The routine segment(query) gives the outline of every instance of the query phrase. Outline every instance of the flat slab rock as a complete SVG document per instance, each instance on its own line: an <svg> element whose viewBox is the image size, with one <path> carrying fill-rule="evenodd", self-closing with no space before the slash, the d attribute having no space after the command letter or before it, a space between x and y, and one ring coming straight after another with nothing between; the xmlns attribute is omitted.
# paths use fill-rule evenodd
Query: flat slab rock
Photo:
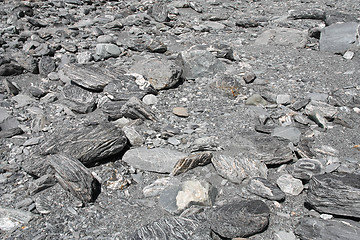
<svg viewBox="0 0 360 240"><path fill-rule="evenodd" d="M122 159L124 161L130 165L136 168L147 171L162 173L170 173L173 169L176 163L181 159L187 157L187 154L174 150L163 148L158 148L150 149L143 147L131 149L125 153Z"/></svg>
<svg viewBox="0 0 360 240"><path fill-rule="evenodd" d="M257 177L250 179L250 180L247 186L247 190L252 193L267 199L272 200L280 201L285 199L285 193L275 184L270 182L266 179L264 178Z"/></svg>
<svg viewBox="0 0 360 240"><path fill-rule="evenodd" d="M46 155L60 153L68 155L81 161L84 165L88 165L118 153L121 152L127 143L127 139L123 131L109 123L102 123L98 125L93 125L72 129L67 129L63 131L53 133L40 147L43 155Z"/></svg>
<svg viewBox="0 0 360 240"><path fill-rule="evenodd" d="M309 189L307 197L307 201L318 211L320 212L352 217L360 218L360 175L349 173L331 173L318 175L313 176L309 182Z"/></svg>
<svg viewBox="0 0 360 240"><path fill-rule="evenodd" d="M270 210L268 206L262 201L258 200L252 201L241 201L228 204L219 207L214 209L209 215L209 222L212 230L216 233L222 237L227 238L247 237L253 235L262 231L266 228L269 222Z"/></svg>
<svg viewBox="0 0 360 240"><path fill-rule="evenodd" d="M355 221L347 220L325 220L308 217L302 219L297 227L296 226L295 232L300 238L302 240L330 240L328 239L335 240L358 240L360 235L360 223Z"/></svg>

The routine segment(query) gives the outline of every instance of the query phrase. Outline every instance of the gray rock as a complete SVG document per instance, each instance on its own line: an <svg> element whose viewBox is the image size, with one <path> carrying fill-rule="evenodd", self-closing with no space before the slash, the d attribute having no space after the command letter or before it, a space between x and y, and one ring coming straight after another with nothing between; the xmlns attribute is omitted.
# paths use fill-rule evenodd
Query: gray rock
<svg viewBox="0 0 360 240"><path fill-rule="evenodd" d="M5 63L7 64L0 65L0 76L12 76L21 74L23 71L23 67L22 67L19 65L12 63Z"/></svg>
<svg viewBox="0 0 360 240"><path fill-rule="evenodd" d="M169 12L166 4L159 2L161 3L156 3L152 5L151 9L149 11L150 16L154 18L157 22L165 22L169 20L168 15Z"/></svg>
<svg viewBox="0 0 360 240"><path fill-rule="evenodd" d="M213 83L214 87L220 90L225 93L225 95L231 98L235 98L238 97L242 90L244 86L242 85L237 77L232 76L224 74L220 74L222 75L216 75Z"/></svg>
<svg viewBox="0 0 360 240"><path fill-rule="evenodd" d="M279 231L274 234L274 240L296 240L296 237L294 233L292 232L283 231Z"/></svg>
<svg viewBox="0 0 360 240"><path fill-rule="evenodd" d="M301 131L298 128L294 127L277 127L272 131L271 135L273 136L282 138L287 139L294 143L294 144L298 144L300 140L301 135Z"/></svg>
<svg viewBox="0 0 360 240"><path fill-rule="evenodd" d="M210 136L208 137L204 137L195 139L193 143L192 150L192 152L201 151L215 151L220 149L219 144L215 136Z"/></svg>
<svg viewBox="0 0 360 240"><path fill-rule="evenodd" d="M38 73L38 65L36 59L32 56L24 53L18 52L13 56L13 57L19 65L27 71L31 73Z"/></svg>
<svg viewBox="0 0 360 240"><path fill-rule="evenodd" d="M87 63L91 62L91 61L93 58L91 53L89 52L80 52L82 53L78 53L76 57L77 58L77 62L81 64Z"/></svg>
<svg viewBox="0 0 360 240"><path fill-rule="evenodd" d="M149 149L142 147L139 148L131 149L124 154L122 160L129 164L129 165L142 170L154 172L165 173L170 173L177 162L181 159L187 157L187 154L174 150L163 148L159 148Z"/></svg>
<svg viewBox="0 0 360 240"><path fill-rule="evenodd" d="M286 46L296 48L304 48L307 40L307 33L303 31L298 30L289 28L274 28L276 29L271 29L264 32L255 40L255 44L258 45L271 45Z"/></svg>
<svg viewBox="0 0 360 240"><path fill-rule="evenodd" d="M323 22L326 18L326 14L324 10L315 8L313 9L308 9L294 10L290 10L289 14L289 18L292 19L306 19L323 20Z"/></svg>
<svg viewBox="0 0 360 240"><path fill-rule="evenodd" d="M279 94L281 95L277 95L276 102L278 104L287 105L291 103L291 96L287 94Z"/></svg>
<svg viewBox="0 0 360 240"><path fill-rule="evenodd" d="M310 217L302 218L295 230L296 235L298 235L301 240L326 240L330 239L335 240L358 240L360 231L360 226L359 222L357 222L350 220L340 220L342 219L336 220L324 220Z"/></svg>
<svg viewBox="0 0 360 240"><path fill-rule="evenodd" d="M44 175L30 183L28 190L29 195L35 195L35 194L48 188L53 186L56 183L53 175L47 174L45 175Z"/></svg>
<svg viewBox="0 0 360 240"><path fill-rule="evenodd" d="M15 227L18 227L23 224L26 224L35 216L31 213L26 211L13 209L0 207L0 229L3 231L7 231L11 230Z"/></svg>
<svg viewBox="0 0 360 240"><path fill-rule="evenodd" d="M148 94L144 96L142 100L145 104L150 105L156 105L158 102L158 98L154 95L152 94Z"/></svg>
<svg viewBox="0 0 360 240"><path fill-rule="evenodd" d="M123 113L121 110L122 106L127 102L121 101L107 101L99 105L99 107L102 111L102 112L108 116L109 120L116 120L122 117L123 117Z"/></svg>
<svg viewBox="0 0 360 240"><path fill-rule="evenodd" d="M50 55L53 51L52 50L47 43L40 43L36 41L32 41L25 43L23 47L23 51L35 57L38 57Z"/></svg>
<svg viewBox="0 0 360 240"><path fill-rule="evenodd" d="M291 174L296 178L298 178L304 180L310 180L310 179L313 175L322 174L325 172L324 167L320 161L316 159L300 159L293 165L293 169Z"/></svg>
<svg viewBox="0 0 360 240"><path fill-rule="evenodd" d="M232 182L237 183L241 183L244 179L254 177L260 177L267 178L267 168L265 164L258 160L253 156L246 156L245 154L241 153L235 156L228 155L226 153L222 154L217 154L212 158L212 162L218 173L218 174Z"/></svg>
<svg viewBox="0 0 360 240"><path fill-rule="evenodd" d="M270 210L268 206L262 201L256 200L252 201L241 201L223 205L212 210L210 214L208 219L211 228L214 232L222 237L227 238L247 237L253 235L262 231L266 228L269 222Z"/></svg>
<svg viewBox="0 0 360 240"><path fill-rule="evenodd" d="M206 50L206 45L204 50L197 50L198 46L193 46L195 47L188 49L190 50L180 52L177 57L176 62L183 70L182 74L181 76L185 79L189 80L194 79L201 77L211 76L217 74L215 73L221 72L225 70L224 64L217 59L213 54Z"/></svg>
<svg viewBox="0 0 360 240"><path fill-rule="evenodd" d="M276 182L279 187L283 192L287 194L296 196L300 194L304 188L301 180L294 178L292 175L288 174L283 174L278 178Z"/></svg>
<svg viewBox="0 0 360 240"><path fill-rule="evenodd" d="M132 66L129 72L143 75L150 83L154 88L158 90L170 88L174 86L179 83L182 71L180 67L176 65L172 62L168 60L160 58L143 60L138 62Z"/></svg>
<svg viewBox="0 0 360 240"><path fill-rule="evenodd" d="M59 132L55 132L47 138L48 139L39 147L44 155L59 153L66 154L81 161L84 165L88 165L121 152L127 143L127 139L123 131L115 127L109 123L103 123L96 126L92 125L84 127L78 127L74 129L68 128L64 130L59 130Z"/></svg>
<svg viewBox="0 0 360 240"><path fill-rule="evenodd" d="M309 184L309 189L307 197L307 201L318 211L320 212L339 215L360 218L360 184L360 175L349 173L330 173L326 174L316 175L311 178Z"/></svg>
<svg viewBox="0 0 360 240"><path fill-rule="evenodd" d="M87 91L80 87L75 85L66 85L68 86L64 86L63 91L62 90L64 97L63 103L68 107L75 112L80 113L87 113L92 112L95 108L96 104L95 103L95 98L94 94L88 91Z"/></svg>
<svg viewBox="0 0 360 240"><path fill-rule="evenodd" d="M155 53L165 53L167 51L167 47L163 42L156 40L151 40L147 45L146 47L148 51Z"/></svg>
<svg viewBox="0 0 360 240"><path fill-rule="evenodd" d="M179 160L176 164L171 173L171 175L175 176L188 171L198 166L203 166L208 164L211 162L212 154L211 152L203 152L199 153L195 153L190 155L185 158Z"/></svg>
<svg viewBox="0 0 360 240"><path fill-rule="evenodd" d="M48 175L53 175L53 170L50 165L50 164L45 157L38 156L36 155L32 155L23 162L22 167L26 173L36 178L40 178L41 176Z"/></svg>
<svg viewBox="0 0 360 240"><path fill-rule="evenodd" d="M14 96L20 93L21 89L15 84L7 79L4 79L3 82L3 84L8 94Z"/></svg>
<svg viewBox="0 0 360 240"><path fill-rule="evenodd" d="M270 200L281 201L285 199L285 195L283 191L274 184L270 182L266 179L265 178L255 177L256 178L251 178L247 186L247 190L252 193L262 197Z"/></svg>
<svg viewBox="0 0 360 240"><path fill-rule="evenodd" d="M338 112L337 107L335 107L331 105L324 102L315 100L312 100L306 105L305 109L305 113L308 115L314 115L314 113L318 113L322 116L326 118L333 118Z"/></svg>
<svg viewBox="0 0 360 240"><path fill-rule="evenodd" d="M111 57L117 57L121 54L121 50L117 45L113 44L106 44L102 43L96 45L96 53L95 53L97 58L102 59L107 59Z"/></svg>
<svg viewBox="0 0 360 240"><path fill-rule="evenodd" d="M146 197L152 197L159 196L162 191L168 187L172 185L179 184L180 182L176 178L164 177L165 178L161 178L157 179L151 184L143 188L143 195Z"/></svg>
<svg viewBox="0 0 360 240"><path fill-rule="evenodd" d="M254 94L248 98L247 99L245 103L247 105L264 106L268 105L270 103L266 101L261 95L257 94Z"/></svg>
<svg viewBox="0 0 360 240"><path fill-rule="evenodd" d="M319 43L320 47L320 51L324 51L329 52L343 54L358 42L357 38L358 34L359 23L353 22L348 22L344 23L334 24L333 25L326 27L322 29Z"/></svg>
<svg viewBox="0 0 360 240"><path fill-rule="evenodd" d="M57 180L64 189L69 191L76 197L84 202L91 202L95 201L101 190L101 186L97 179L92 175L89 169L87 169L79 160L63 155L58 154L54 155L50 155L47 157L50 164L54 169L56 173L55 175Z"/></svg>
<svg viewBox="0 0 360 240"><path fill-rule="evenodd" d="M156 121L157 119L156 115L155 114L148 105L147 105L137 98L135 97L131 97L121 108L121 112L123 116L128 118L135 119L149 120Z"/></svg>
<svg viewBox="0 0 360 240"><path fill-rule="evenodd" d="M145 141L144 137L140 134L138 133L134 127L126 126L125 125L122 129L124 132L129 141L132 146L141 146Z"/></svg>
<svg viewBox="0 0 360 240"><path fill-rule="evenodd" d="M43 56L40 60L38 65L39 71L39 72L42 76L46 76L50 73L54 71L55 71L56 67L54 59L48 56Z"/></svg>

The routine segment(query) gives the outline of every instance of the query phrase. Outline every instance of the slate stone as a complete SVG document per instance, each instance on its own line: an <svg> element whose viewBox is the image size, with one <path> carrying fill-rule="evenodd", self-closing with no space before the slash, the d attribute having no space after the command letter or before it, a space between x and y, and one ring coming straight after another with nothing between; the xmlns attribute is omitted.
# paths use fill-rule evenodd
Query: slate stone
<svg viewBox="0 0 360 240"><path fill-rule="evenodd" d="M168 15L168 9L166 4L160 2L152 5L150 10L149 11L150 16L154 18L157 22L165 22L169 20Z"/></svg>
<svg viewBox="0 0 360 240"><path fill-rule="evenodd" d="M49 174L46 174L37 179L32 182L30 182L30 184L28 188L28 194L32 196L39 192L51 187L56 184L54 176Z"/></svg>
<svg viewBox="0 0 360 240"><path fill-rule="evenodd" d="M23 162L22 167L22 168L26 173L35 178L40 178L41 176L48 175L53 175L54 173L53 169L51 168L50 164L46 158L44 157L33 154L33 155L29 157Z"/></svg>
<svg viewBox="0 0 360 240"><path fill-rule="evenodd" d="M53 51L49 46L47 43L40 43L36 41L31 41L26 43L25 43L23 47L23 51L35 57L38 57L50 55L54 52Z"/></svg>
<svg viewBox="0 0 360 240"><path fill-rule="evenodd" d="M14 136L23 134L24 132L20 127L17 127L13 128L5 130L0 131L0 138L10 138Z"/></svg>
<svg viewBox="0 0 360 240"><path fill-rule="evenodd" d="M297 144L299 143L301 135L301 131L298 128L294 127L277 127L272 131L271 135L273 136L282 138L290 140L292 143Z"/></svg>
<svg viewBox="0 0 360 240"><path fill-rule="evenodd" d="M121 108L121 110L122 116L133 119L137 119L148 120L156 121L157 119L156 115L155 114L148 105L147 105L136 97L131 97Z"/></svg>
<svg viewBox="0 0 360 240"><path fill-rule="evenodd" d="M17 85L7 79L4 79L3 82L3 84L8 94L14 96L19 94L21 90Z"/></svg>
<svg viewBox="0 0 360 240"><path fill-rule="evenodd" d="M43 56L40 60L38 65L39 71L39 72L42 76L46 76L51 72L53 72L56 68L55 62L54 59L48 56Z"/></svg>
<svg viewBox="0 0 360 240"><path fill-rule="evenodd" d="M292 19L309 19L320 20L324 21L326 18L326 14L324 10L315 8L313 9L306 9L294 10L290 10L289 14L289 18Z"/></svg>
<svg viewBox="0 0 360 240"><path fill-rule="evenodd" d="M245 104L248 105L261 106L265 106L269 104L269 102L268 102L259 94L253 94L253 95L246 99L246 100Z"/></svg>
<svg viewBox="0 0 360 240"><path fill-rule="evenodd" d="M106 85L113 81L117 79L118 71L111 71L107 69L95 67L96 66L84 66L70 65L66 64L62 69L66 77L70 79L70 81L80 86L90 90L97 91L102 91Z"/></svg>
<svg viewBox="0 0 360 240"><path fill-rule="evenodd" d="M162 177L164 178L159 178L157 179L151 184L143 188L143 195L146 197L154 197L159 196L162 191L168 187L172 185L177 185L181 182L178 179L169 177Z"/></svg>
<svg viewBox="0 0 360 240"><path fill-rule="evenodd" d="M326 240L330 239L335 240L358 240L360 231L360 226L359 222L352 221L347 219L331 220L325 220L309 217L305 217L300 220L298 225L295 230L296 235L298 235L301 240Z"/></svg>
<svg viewBox="0 0 360 240"><path fill-rule="evenodd" d="M92 112L95 108L96 104L95 102L95 98L94 94L78 86L74 85L66 85L68 86L64 86L63 91L62 90L65 99L64 99L63 103L68 107L75 112L80 113L87 113Z"/></svg>
<svg viewBox="0 0 360 240"><path fill-rule="evenodd" d="M56 173L55 176L57 180L64 189L70 191L76 197L84 202L91 202L95 201L101 190L101 186L97 179L91 174L90 170L85 167L81 162L76 159L67 156L65 155L58 154L54 155L50 155L47 157L50 164L54 169Z"/></svg>
<svg viewBox="0 0 360 240"><path fill-rule="evenodd" d="M296 237L294 233L292 232L283 231L279 231L274 234L274 240L296 240Z"/></svg>
<svg viewBox="0 0 360 240"><path fill-rule="evenodd" d="M308 115L314 115L314 113L318 113L322 116L326 118L333 118L337 113L338 112L337 107L335 107L331 105L324 102L315 100L311 100L306 106L305 109L305 113Z"/></svg>
<svg viewBox="0 0 360 240"><path fill-rule="evenodd" d="M221 154L221 153L215 155L211 160L218 174L232 182L237 183L241 183L244 179L252 177L260 177L267 178L267 169L266 165L257 159L253 156L247 156L244 154L240 153L236 156L232 156L225 153Z"/></svg>
<svg viewBox="0 0 360 240"><path fill-rule="evenodd" d="M319 43L320 51L342 54L344 53L357 43L358 43L357 37L359 25L359 23L353 22L348 22L344 23L340 23L331 25L322 29Z"/></svg>
<svg viewBox="0 0 360 240"><path fill-rule="evenodd" d="M210 224L211 229L217 234L224 238L228 238L247 237L263 231L267 226L269 222L270 210L268 206L262 201L258 200L252 201L242 201L226 204L219 207L214 208L210 214L208 220Z"/></svg>
<svg viewBox="0 0 360 240"><path fill-rule="evenodd" d="M127 102L123 101L107 101L105 102L100 104L99 107L102 111L102 112L108 116L108 119L112 121L120 118L123 117L123 113L121 110L122 106Z"/></svg>
<svg viewBox="0 0 360 240"><path fill-rule="evenodd" d="M134 127L126 126L125 125L122 129L124 132L129 141L132 146L141 146L145 141L144 137L138 132L136 130Z"/></svg>
<svg viewBox="0 0 360 240"><path fill-rule="evenodd" d="M349 173L329 173L327 174L315 175L310 179L309 184L309 188L307 198L307 202L309 202L314 209L320 212L339 215L360 218L360 175Z"/></svg>
<svg viewBox="0 0 360 240"><path fill-rule="evenodd" d="M197 46L193 46L195 47L188 49L190 50L180 52L177 57L176 62L182 69L182 78L192 80L200 77L204 77L214 75L219 72L225 71L225 66L212 54L206 50L196 50Z"/></svg>
<svg viewBox="0 0 360 240"><path fill-rule="evenodd" d="M304 48L307 40L307 36L306 32L295 29L287 28L276 28L274 29L266 30L266 31L259 35L255 42L256 45L271 45L286 46L296 48Z"/></svg>
<svg viewBox="0 0 360 240"><path fill-rule="evenodd" d="M96 51L95 53L97 58L102 59L107 59L111 57L117 57L121 54L121 50L117 45L113 44L105 44L101 43L103 44L97 44L96 47Z"/></svg>
<svg viewBox="0 0 360 240"><path fill-rule="evenodd" d="M276 182L280 189L286 194L297 196L298 195L302 192L303 188L304 188L301 180L294 178L292 175L288 174L283 174L278 178Z"/></svg>
<svg viewBox="0 0 360 240"><path fill-rule="evenodd" d="M3 231L9 231L15 228L27 223L35 217L32 213L26 211L8 208L6 208L0 207L0 229Z"/></svg>
<svg viewBox="0 0 360 240"><path fill-rule="evenodd" d="M127 139L123 131L108 123L102 123L100 124L81 127L79 126L74 129L68 128L58 132L55 132L49 136L47 140L40 147L42 154L49 155L47 154L63 153L81 161L85 166L102 160L118 153L123 150L127 143Z"/></svg>
<svg viewBox="0 0 360 240"><path fill-rule="evenodd" d="M246 188L250 192L259 196L270 200L281 201L285 199L285 194L281 189L277 187L277 185L272 183L266 179L264 178L256 177L250 179L248 184Z"/></svg>
<svg viewBox="0 0 360 240"><path fill-rule="evenodd" d="M210 163L211 163L212 153L210 152L202 152L198 153L195 153L188 156L184 158L179 160L174 167L171 173L171 175L175 176L188 171L198 166L204 166Z"/></svg>
<svg viewBox="0 0 360 240"><path fill-rule="evenodd" d="M0 65L0 76L12 76L21 74L23 72L23 68L20 66L16 64L12 63L5 63L7 64Z"/></svg>
<svg viewBox="0 0 360 240"><path fill-rule="evenodd" d="M174 108L173 109L173 114L180 117L188 117L189 115L189 114L186 108L182 107L176 107Z"/></svg>
<svg viewBox="0 0 360 240"><path fill-rule="evenodd" d="M201 221L193 217L192 218L176 217L172 217L170 218L162 218L149 224L142 227L135 232L134 236L132 236L131 240L146 240L150 239L155 240L166 240L164 239L171 240L169 239L184 240L193 239L193 234L195 234L198 227L200 227Z"/></svg>
<svg viewBox="0 0 360 240"><path fill-rule="evenodd" d="M293 169L291 174L296 178L304 180L310 180L310 179L313 175L322 174L325 172L324 166L322 164L319 160L315 159L300 159L293 165Z"/></svg>
<svg viewBox="0 0 360 240"><path fill-rule="evenodd" d="M172 61L160 58L152 58L150 59L142 60L133 65L129 71L131 73L135 73L143 75L150 83L156 90L167 89L173 87L179 83L182 70L179 66L175 65Z"/></svg>
<svg viewBox="0 0 360 240"><path fill-rule="evenodd" d="M147 45L146 47L148 51L155 53L165 53L167 51L167 47L163 42L156 40L151 40Z"/></svg>
<svg viewBox="0 0 360 240"><path fill-rule="evenodd" d="M160 148L148 149L144 147L139 148L131 149L126 152L123 157L122 160L135 168L147 171L153 172L166 173L170 173L177 162L181 159L187 157L187 154L174 150L164 148Z"/></svg>
<svg viewBox="0 0 360 240"><path fill-rule="evenodd" d="M33 56L24 53L18 52L17 52L13 57L19 65L27 71L31 73L38 73L38 64L36 60Z"/></svg>

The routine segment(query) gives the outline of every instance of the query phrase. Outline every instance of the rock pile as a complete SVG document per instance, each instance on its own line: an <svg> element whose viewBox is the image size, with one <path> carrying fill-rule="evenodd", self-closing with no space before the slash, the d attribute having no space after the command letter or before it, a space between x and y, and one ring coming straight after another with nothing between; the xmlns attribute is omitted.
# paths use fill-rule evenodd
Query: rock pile
<svg viewBox="0 0 360 240"><path fill-rule="evenodd" d="M354 0L252 1L156 0L122 1L68 0L32 1L0 0L0 234L3 239L209 239L352 239L359 239L360 225L360 152L359 17L360 5Z"/></svg>

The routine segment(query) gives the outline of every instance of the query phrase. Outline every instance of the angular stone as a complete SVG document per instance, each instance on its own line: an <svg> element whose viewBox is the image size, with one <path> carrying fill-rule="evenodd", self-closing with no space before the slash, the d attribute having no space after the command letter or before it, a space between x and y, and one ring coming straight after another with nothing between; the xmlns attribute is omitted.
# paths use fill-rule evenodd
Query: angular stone
<svg viewBox="0 0 360 240"><path fill-rule="evenodd" d="M260 177L267 178L267 168L265 164L258 160L254 159L254 156L247 156L244 154L240 153L234 157L229 155L221 154L216 155L212 158L212 162L218 173L218 174L232 182L237 183L241 183L244 179L252 177Z"/></svg>
<svg viewBox="0 0 360 240"><path fill-rule="evenodd" d="M358 33L359 23L353 22L347 22L343 23L333 24L329 26L322 29L319 42L320 50L321 51L343 54L358 42L357 35Z"/></svg>
<svg viewBox="0 0 360 240"><path fill-rule="evenodd" d="M23 68L20 66L16 64L10 63L5 63L7 64L0 65L0 76L12 76L21 74L23 72Z"/></svg>
<svg viewBox="0 0 360 240"><path fill-rule="evenodd" d="M96 45L96 56L100 59L107 59L111 57L117 57L121 54L121 50L117 45L108 43L110 44L101 43Z"/></svg>
<svg viewBox="0 0 360 240"><path fill-rule="evenodd" d="M134 127L126 126L125 125L122 129L124 132L129 141L132 146L141 146L145 141L144 137L137 132Z"/></svg>
<svg viewBox="0 0 360 240"><path fill-rule="evenodd" d="M296 48L304 48L307 40L307 33L303 31L298 30L289 28L277 28L275 29L271 29L264 32L255 40L255 44L258 45L273 45L286 46Z"/></svg>
<svg viewBox="0 0 360 240"><path fill-rule="evenodd" d="M54 59L48 56L43 56L40 60L38 65L39 71L39 72L42 76L46 76L50 73L54 71L55 71L56 67Z"/></svg>
<svg viewBox="0 0 360 240"><path fill-rule="evenodd" d="M326 18L326 14L324 10L315 8L313 9L308 9L294 10L290 10L289 14L289 18L292 19L308 19L323 20L323 22Z"/></svg>
<svg viewBox="0 0 360 240"><path fill-rule="evenodd" d="M160 194L159 203L160 206L167 211L173 214L179 214L187 208L193 205L212 206L215 200L216 194L216 189L209 184L208 182L196 180L189 180L177 185L172 185L167 188Z"/></svg>
<svg viewBox="0 0 360 240"><path fill-rule="evenodd" d="M292 232L283 231L279 231L274 234L274 240L296 240L296 237L294 233Z"/></svg>
<svg viewBox="0 0 360 240"><path fill-rule="evenodd" d="M216 75L214 81L214 87L218 89L219 89L225 93L225 95L231 98L235 98L240 94L242 89L243 89L243 85L240 83L239 79L233 76L228 75L224 74L220 74L222 75Z"/></svg>
<svg viewBox="0 0 360 240"><path fill-rule="evenodd" d="M99 107L102 111L104 113L108 116L109 120L116 120L122 117L123 117L123 113L121 110L122 106L127 102L121 101L106 101L106 102L99 105Z"/></svg>
<svg viewBox="0 0 360 240"><path fill-rule="evenodd" d="M11 230L15 227L17 227L21 225L22 224L27 224L34 216L32 213L25 211L7 208L4 208L0 207L0 229L3 231L7 231Z"/></svg>
<svg viewBox="0 0 360 240"><path fill-rule="evenodd" d="M160 148L148 149L144 147L139 148L131 149L126 152L123 157L122 160L132 166L139 169L147 171L163 173L170 173L177 162L183 158L187 157L187 154L174 150L164 148Z"/></svg>
<svg viewBox="0 0 360 240"><path fill-rule="evenodd" d="M131 97L121 108L121 112L123 116L128 118L135 119L149 120L156 121L157 119L156 115L155 114L148 105L147 105L137 98L135 97Z"/></svg>
<svg viewBox="0 0 360 240"><path fill-rule="evenodd" d="M360 218L360 175L349 173L330 173L326 174L316 175L311 178L309 182L309 188L308 192L307 201L319 212L339 215Z"/></svg>
<svg viewBox="0 0 360 240"><path fill-rule="evenodd" d="M266 228L269 222L270 210L268 206L262 201L258 200L252 201L242 201L226 204L222 206L215 208L209 215L209 221L211 229L217 234L224 238L228 238L247 237L253 235L262 231Z"/></svg>
<svg viewBox="0 0 360 240"><path fill-rule="evenodd" d="M23 162L22 167L26 173L36 178L40 178L41 176L48 175L53 175L54 172L50 165L50 164L46 158L39 156L35 155L31 155L33 156L29 157Z"/></svg>
<svg viewBox="0 0 360 240"><path fill-rule="evenodd" d="M325 172L324 166L322 164L319 160L315 159L300 159L293 165L293 169L291 174L296 178L304 180L310 180L310 179L313 175L322 174Z"/></svg>
<svg viewBox="0 0 360 240"><path fill-rule="evenodd" d="M177 107L173 108L173 114L180 117L188 117L189 115L187 109L183 107Z"/></svg>
<svg viewBox="0 0 360 240"><path fill-rule="evenodd" d="M285 199L285 194L281 189L277 187L277 185L270 182L266 179L265 178L255 177L256 178L251 178L247 186L247 190L252 193L262 197L270 200L281 201Z"/></svg>
<svg viewBox="0 0 360 240"><path fill-rule="evenodd" d="M215 151L220 149L219 144L215 136L210 136L208 137L204 137L195 139L193 143L192 150L192 152L201 151Z"/></svg>
<svg viewBox="0 0 360 240"><path fill-rule="evenodd" d="M144 76L156 90L167 89L175 86L180 81L180 77L182 72L181 68L170 61L165 59L160 58L152 58L137 62L136 64L132 66L129 72L134 73L140 74Z"/></svg>
<svg viewBox="0 0 360 240"><path fill-rule="evenodd" d="M156 53L165 53L167 51L167 47L164 43L157 40L152 40L152 41L148 43L146 47L148 51Z"/></svg>
<svg viewBox="0 0 360 240"><path fill-rule="evenodd" d="M65 99L64 99L63 103L68 107L75 112L80 113L87 113L92 112L95 108L96 104L95 103L95 99L94 94L78 86L74 85L66 85L68 86L64 86L63 91L62 90Z"/></svg>
<svg viewBox="0 0 360 240"><path fill-rule="evenodd" d="M336 220L325 220L309 217L305 217L301 219L301 220L297 227L296 226L295 233L303 240L323 240L334 239L358 240L359 238L360 226L359 222L354 221L346 219L340 220L342 219Z"/></svg>
<svg viewBox="0 0 360 240"><path fill-rule="evenodd" d="M24 53L18 52L13 56L16 61L20 66L26 70L31 73L38 73L38 65L36 60L34 57Z"/></svg>
<svg viewBox="0 0 360 240"><path fill-rule="evenodd" d="M278 127L274 129L271 134L273 136L282 138L287 139L294 143L295 144L299 143L301 135L301 131L298 128L294 127Z"/></svg>
<svg viewBox="0 0 360 240"><path fill-rule="evenodd" d="M17 95L19 94L21 90L17 85L6 79L4 79L3 82L3 84L8 94L9 94L13 96Z"/></svg>
<svg viewBox="0 0 360 240"><path fill-rule="evenodd" d="M153 4L149 12L150 16L154 18L157 22L165 22L169 20L168 15L168 9L166 4L159 2L161 3L157 3Z"/></svg>
<svg viewBox="0 0 360 240"><path fill-rule="evenodd" d="M322 116L326 118L333 118L337 113L338 112L337 107L335 107L331 105L324 102L315 100L311 100L306 106L305 109L305 113L308 115L312 115L317 112L318 113Z"/></svg>
<svg viewBox="0 0 360 240"><path fill-rule="evenodd" d="M65 76L69 78L74 83L88 89L95 91L102 91L106 85L113 81L117 79L118 73L117 71L110 71L110 70L93 66L90 67L86 66L69 65L65 65L62 70Z"/></svg>
<svg viewBox="0 0 360 240"><path fill-rule="evenodd" d="M76 197L84 202L91 202L95 201L101 190L101 186L97 179L92 175L89 169L87 169L79 160L63 155L58 154L54 155L50 155L47 157L50 164L54 169L56 173L55 175L57 180L64 189L69 191Z"/></svg>
<svg viewBox="0 0 360 240"><path fill-rule="evenodd" d="M288 174L283 174L278 178L276 182L279 187L284 193L296 196L300 194L301 193L303 189L303 185L301 180L294 178L292 175Z"/></svg>
<svg viewBox="0 0 360 240"><path fill-rule="evenodd" d="M30 184L28 188L28 192L31 196L50 187L51 187L56 184L55 180L53 175L47 174L45 175L44 175L30 183Z"/></svg>
<svg viewBox="0 0 360 240"><path fill-rule="evenodd" d="M198 166L204 166L210 163L211 162L212 154L211 152L203 152L199 153L195 153L188 156L184 158L179 160L176 164L171 173L171 175L175 176L188 171Z"/></svg>
<svg viewBox="0 0 360 240"><path fill-rule="evenodd" d="M254 94L248 98L245 103L247 105L264 106L268 105L269 104L261 95L257 94Z"/></svg>
<svg viewBox="0 0 360 240"><path fill-rule="evenodd" d="M80 128L60 130L58 132L54 132L40 147L42 153L47 155L50 154L60 153L68 155L81 161L84 165L88 165L106 158L121 152L127 143L127 139L123 131L108 123L103 123L96 126L92 125Z"/></svg>
<svg viewBox="0 0 360 240"><path fill-rule="evenodd" d="M215 75L216 73L224 71L225 67L222 62L221 62L207 50L200 50L196 49L197 45L193 48L188 49L190 50L180 52L175 62L181 67L183 71L181 76L185 79L192 80L201 77L205 77Z"/></svg>
<svg viewBox="0 0 360 240"><path fill-rule="evenodd" d="M244 76L243 74L243 80L246 81L244 82L248 84L253 82L256 78L256 77L255 73L251 72L245 72Z"/></svg>
<svg viewBox="0 0 360 240"><path fill-rule="evenodd" d="M179 184L179 180L175 179L176 178L174 178L166 177L157 179L151 184L143 188L143 195L146 197L152 197L159 196L162 191L166 188L172 185Z"/></svg>

